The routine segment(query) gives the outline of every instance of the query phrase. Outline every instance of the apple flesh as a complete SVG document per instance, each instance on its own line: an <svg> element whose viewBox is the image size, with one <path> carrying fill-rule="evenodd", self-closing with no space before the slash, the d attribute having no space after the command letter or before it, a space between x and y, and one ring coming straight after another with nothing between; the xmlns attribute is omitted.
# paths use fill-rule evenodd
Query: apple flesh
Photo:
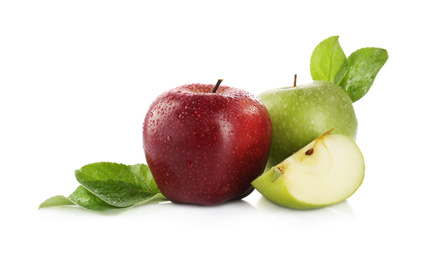
<svg viewBox="0 0 430 260"><path fill-rule="evenodd" d="M159 95L149 108L143 124L143 144L147 163L161 192L172 202L205 205L216 205L234 199L239 199L248 195L253 189L251 182L263 172L266 164L270 149L272 131L269 113L261 101L253 95L240 89L220 85L214 94L214 85L208 84L189 84L171 90Z"/></svg>
<svg viewBox="0 0 430 260"><path fill-rule="evenodd" d="M291 208L300 209L310 209L323 207L340 202L348 198L358 189L362 182L364 177L365 166L363 157L358 147L354 141L345 135L333 134L329 131L310 143L293 155L289 157L279 164L275 166L252 182L252 184L262 195L271 201L279 205Z"/></svg>
<svg viewBox="0 0 430 260"><path fill-rule="evenodd" d="M336 133L345 135L355 140L357 129L357 121L352 102L347 93L338 86L332 83L325 81L315 81L309 84L298 86L273 89L262 93L258 96L268 109L272 122L273 131L272 138L272 145L266 169L269 169L291 155L328 130L334 128Z"/></svg>

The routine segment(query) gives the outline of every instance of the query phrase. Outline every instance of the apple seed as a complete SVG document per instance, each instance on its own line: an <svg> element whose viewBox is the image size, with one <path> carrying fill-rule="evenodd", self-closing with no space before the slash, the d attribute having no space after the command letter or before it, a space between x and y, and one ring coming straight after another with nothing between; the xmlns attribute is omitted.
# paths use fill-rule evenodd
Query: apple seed
<svg viewBox="0 0 430 260"><path fill-rule="evenodd" d="M305 154L308 156L312 155L314 151L313 148L309 148L311 149L307 150Z"/></svg>

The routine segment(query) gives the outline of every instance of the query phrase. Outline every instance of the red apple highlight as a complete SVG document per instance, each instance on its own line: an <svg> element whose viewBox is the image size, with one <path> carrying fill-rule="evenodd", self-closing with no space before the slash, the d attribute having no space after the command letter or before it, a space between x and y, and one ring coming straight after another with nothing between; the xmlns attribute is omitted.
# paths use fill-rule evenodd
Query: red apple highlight
<svg viewBox="0 0 430 260"><path fill-rule="evenodd" d="M161 192L170 200L175 203L182 203L206 205L216 205L234 199L240 199L251 193L253 189L250 183L263 172L267 161L270 149L272 130L269 113L261 101L253 95L240 89L224 86L219 86L220 80L216 86L209 84L190 84L175 88L160 95L151 105L144 120L143 129L143 144L147 163Z"/></svg>

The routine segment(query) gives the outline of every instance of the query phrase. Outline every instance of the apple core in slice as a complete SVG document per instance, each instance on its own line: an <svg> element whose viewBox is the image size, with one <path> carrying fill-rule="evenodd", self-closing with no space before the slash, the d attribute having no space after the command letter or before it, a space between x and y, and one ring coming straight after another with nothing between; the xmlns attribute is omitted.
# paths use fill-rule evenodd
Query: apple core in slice
<svg viewBox="0 0 430 260"><path fill-rule="evenodd" d="M252 185L264 196L273 202L282 206L299 209L308 209L317 208L340 202L348 198L356 191L363 181L365 168L364 161L362 154L355 142L347 136L336 134L332 134L330 130L297 152L269 170L252 182Z"/></svg>

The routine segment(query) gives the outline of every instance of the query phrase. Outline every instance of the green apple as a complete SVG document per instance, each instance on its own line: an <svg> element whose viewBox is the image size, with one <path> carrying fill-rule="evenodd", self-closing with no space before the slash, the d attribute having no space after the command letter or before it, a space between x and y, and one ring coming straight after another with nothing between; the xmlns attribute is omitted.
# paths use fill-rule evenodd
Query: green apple
<svg viewBox="0 0 430 260"><path fill-rule="evenodd" d="M272 123L272 140L271 149L266 169L269 169L291 155L322 134L329 129L334 128L336 133L345 135L355 140L357 129L357 121L352 102L347 93L337 85L326 81L315 81L309 84L298 86L287 87L269 90L262 93L258 96L267 108L269 112Z"/></svg>
<svg viewBox="0 0 430 260"><path fill-rule="evenodd" d="M363 181L365 168L364 160L360 150L354 141L345 135L337 134L331 134L332 129L319 137L282 162L263 174L251 183L262 195L271 201L279 205L291 208L300 209L310 209L322 207L340 202L351 196L359 187Z"/></svg>

